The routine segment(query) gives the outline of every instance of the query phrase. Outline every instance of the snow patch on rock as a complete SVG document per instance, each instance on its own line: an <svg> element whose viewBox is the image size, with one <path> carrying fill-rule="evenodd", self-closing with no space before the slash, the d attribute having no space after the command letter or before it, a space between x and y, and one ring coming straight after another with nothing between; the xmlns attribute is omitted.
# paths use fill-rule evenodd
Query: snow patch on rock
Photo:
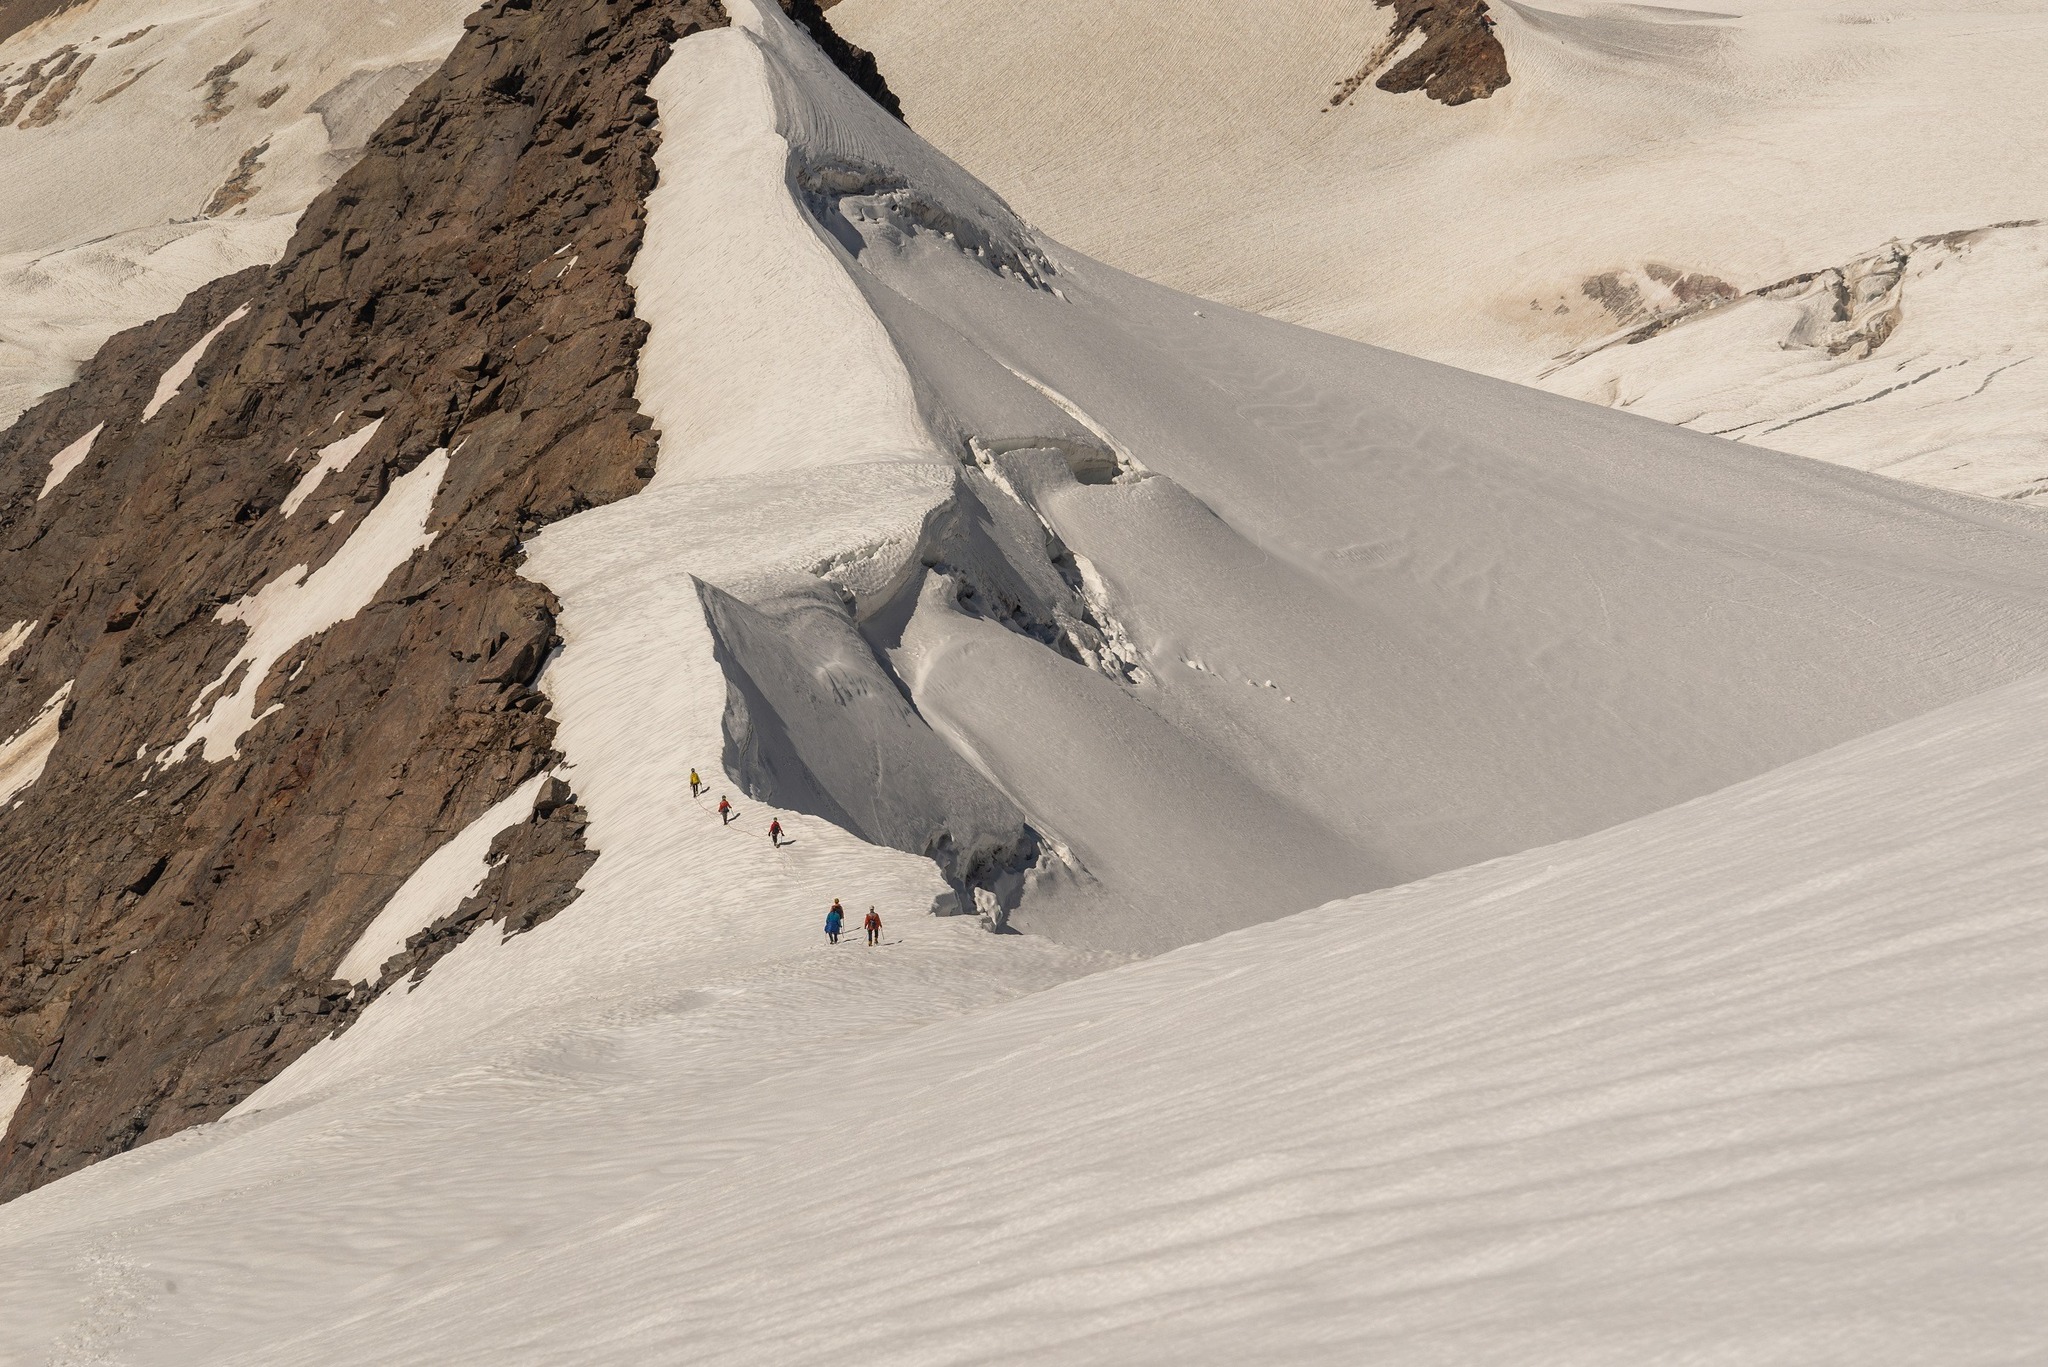
<svg viewBox="0 0 2048 1367"><path fill-rule="evenodd" d="M13 1113L25 1096L27 1086L33 1075L33 1070L29 1065L17 1063L4 1055L0 1055L0 1135L4 1135L10 1125Z"/></svg>
<svg viewBox="0 0 2048 1367"><path fill-rule="evenodd" d="M380 417L358 431L341 440L321 448L314 464L302 477L281 503L280 512L286 517L292 516L330 474L342 471L370 444L385 420Z"/></svg>
<svg viewBox="0 0 2048 1367"><path fill-rule="evenodd" d="M162 376L151 399L145 406L141 420L146 423L155 416L178 394L216 338L229 326L245 317L250 310L247 304L241 306L208 332L179 358Z"/></svg>
<svg viewBox="0 0 2048 1367"><path fill-rule="evenodd" d="M34 630L37 623L28 619L15 623L4 631L0 631L0 666L4 666L25 643Z"/></svg>
<svg viewBox="0 0 2048 1367"><path fill-rule="evenodd" d="M250 595L218 610L216 621L246 623L250 632L236 655L190 707L194 715L240 671L242 679L233 692L220 696L182 739L159 755L159 765L175 764L199 746L204 759L211 763L237 755L241 736L282 704L256 715L254 700L273 667L297 644L366 608L390 574L434 539L427 527L448 461L448 452L438 449L393 483L384 497L327 563L309 576L307 565L295 566Z"/></svg>
<svg viewBox="0 0 2048 1367"><path fill-rule="evenodd" d="M0 744L0 805L10 802L39 779L59 740L62 716L74 683L66 682L46 702L33 720L22 731Z"/></svg>
<svg viewBox="0 0 2048 1367"><path fill-rule="evenodd" d="M105 426L103 421L52 457L50 468L37 499L45 498L61 484L66 477L86 459Z"/></svg>

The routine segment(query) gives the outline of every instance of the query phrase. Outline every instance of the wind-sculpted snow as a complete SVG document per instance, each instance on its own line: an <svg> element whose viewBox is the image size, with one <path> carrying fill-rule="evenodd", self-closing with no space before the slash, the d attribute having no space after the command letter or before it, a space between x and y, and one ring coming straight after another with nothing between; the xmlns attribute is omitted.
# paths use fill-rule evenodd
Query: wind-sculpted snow
<svg viewBox="0 0 2048 1367"><path fill-rule="evenodd" d="M229 1363L1327 1362L2002 1361L2047 1350L2037 1313L2044 931L2044 525L2036 514L1737 446L1222 310L1096 266L1029 232L998 201L854 94L772 5L731 0L733 27L684 37L650 82L662 133L634 304L647 328L636 393L661 434L653 477L523 539L521 570L551 590L550 762L588 816L580 898L526 934L466 938L411 989L387 991L227 1117L67 1176L0 1208L0 1355ZM1346 901L1332 896L1620 820L1617 827ZM822 910L882 910L883 944L824 944ZM1076 943L1149 949L1292 913L1140 964ZM810 194L805 167L870 167L844 194ZM1001 241L1045 264L1035 280L989 255ZM1946 709L1821 754L1830 743L1944 702Z"/></svg>
<svg viewBox="0 0 2048 1367"><path fill-rule="evenodd" d="M1088 945L1153 951L1359 891L1591 831L1722 786L2045 664L2041 519L1718 442L1210 306L1107 270L1038 237L999 199L853 91L778 12L683 46L663 97L664 118L701 135L665 143L638 280L650 329L640 393L663 434L661 471L647 493L546 533L533 564L576 622L582 557L613 566L599 592L622 601L686 570L709 587L639 614L705 613L730 685L722 753L748 791L913 853L935 852L957 888L998 921ZM639 713L655 704L617 688L594 706ZM671 785L704 750L669 758Z"/></svg>

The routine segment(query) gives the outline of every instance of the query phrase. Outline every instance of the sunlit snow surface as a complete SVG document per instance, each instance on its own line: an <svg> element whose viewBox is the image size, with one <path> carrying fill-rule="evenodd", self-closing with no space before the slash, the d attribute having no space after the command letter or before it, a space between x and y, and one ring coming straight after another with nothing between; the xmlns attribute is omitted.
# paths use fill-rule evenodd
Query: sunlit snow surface
<svg viewBox="0 0 2048 1367"><path fill-rule="evenodd" d="M562 597L565 650L551 685L572 736L582 715L667 716L666 683L704 665L684 633L702 580L762 615L714 624L755 733L790 738L746 777L773 792L799 767L825 792L809 809L916 852L855 809L866 792L981 787L967 839L982 839L1018 811L1049 844L1011 924L1100 948L1157 950L1345 895L1593 830L1690 797L2048 664L2048 560L2040 516L1793 461L1219 308L1103 268L1037 236L987 189L851 93L806 44L754 41L743 28L689 41L662 80L667 137L636 282L649 325L641 398L663 434L661 468L648 492L550 529L536 541L530 571ZM651 795L724 746L703 717L688 750L621 743ZM944 774L934 737L972 768ZM792 649L748 651L774 627ZM887 712L900 684L916 715Z"/></svg>
<svg viewBox="0 0 2048 1367"><path fill-rule="evenodd" d="M158 1363L1177 1363L2016 1362L2048 1352L2038 1214L2048 1196L2040 1123L2048 1102L2048 927L2041 916L2048 686L2036 680L1965 703L1701 801L1592 837L1299 915L965 1018L914 1028L1060 971L1042 942L919 919L882 951L823 945L814 898L848 867L801 844L780 863L751 830L741 850L697 810L679 837L716 862L665 901L601 921L578 909L507 945L474 941L284 1082L359 1059L327 1087L276 1085L236 1119L104 1163L0 1210L1 1349L28 1363L89 1340L112 1360Z"/></svg>
<svg viewBox="0 0 2048 1367"><path fill-rule="evenodd" d="M2048 191L2040 166L2048 152L2048 12L2025 0L1773 0L1741 4L1496 0L1490 11L1513 79L1490 97L1454 107L1366 86L1334 110L1327 101L1386 35L1392 11L1358 0L1164 0L1112 6L1091 0L845 0L831 11L836 28L875 53L915 128L1009 197L1032 222L1097 258L1200 294L1382 345L1718 432L1765 418L1740 439L1968 492L2019 493L2048 477L2039 413L2048 391ZM1888 246L2017 220L2036 225L1959 251L1920 254L1893 338L1867 358L1787 343L1787 309L1744 308L1739 322L1686 324L1586 366L1554 371L1557 360L1620 330L1633 293L1659 294L1647 271L1714 277L1740 291L1845 266Z"/></svg>
<svg viewBox="0 0 2048 1367"><path fill-rule="evenodd" d="M647 492L550 526L524 567L559 597L563 648L543 675L596 860L569 911L510 941L484 930L217 1123L115 1157L0 1209L0 1357L176 1363L1188 1363L1989 1362L2048 1352L2038 1299L2048 935L2037 914L2048 781L2042 668L2043 524L2035 515L1751 451L1205 306L1069 256L851 94L773 8L732 0L738 27L685 39L656 84L665 134L636 285L649 329L640 396L663 436ZM723 766L741 673L823 789L909 802L937 783L993 830L1022 808L1087 875L1052 879L1037 915L1069 944L924 914L954 898L932 859L855 838L905 816L842 803L844 824L750 798ZM1173 944L1324 901L1319 894L1625 818L1803 755L1789 767L1617 828L1273 921L1134 965L1077 943ZM883 910L884 944L824 943L830 899ZM1821 747L2000 682L2008 686L1816 756ZM1018 622L1065 612L1071 656Z"/></svg>

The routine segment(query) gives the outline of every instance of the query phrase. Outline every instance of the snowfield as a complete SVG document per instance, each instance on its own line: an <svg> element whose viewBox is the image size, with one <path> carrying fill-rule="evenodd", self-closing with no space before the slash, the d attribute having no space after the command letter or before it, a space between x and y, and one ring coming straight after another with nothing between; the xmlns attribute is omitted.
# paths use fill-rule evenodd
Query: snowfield
<svg viewBox="0 0 2048 1367"><path fill-rule="evenodd" d="M855 92L771 2L728 0L735 26L683 39L653 85L665 134L634 284L647 328L639 396L662 441L645 491L545 528L522 569L557 596L563 645L541 675L595 860L568 910L511 940L480 932L215 1123L110 1159L0 1207L0 1360L30 1363L1321 1363L1993 1363L2048 1356L2039 1212L2048 1196L2048 932L2040 915L2048 777L2048 525L2041 513L1755 449L1209 304L1076 256ZM252 630L179 747L231 754L273 665L362 600L426 538L443 473L458 449L402 476L319 570L290 572L225 610ZM359 980L475 886L494 833L531 808L532 783L443 846L334 969ZM831 899L884 916L881 946L823 939Z"/></svg>
<svg viewBox="0 0 2048 1367"><path fill-rule="evenodd" d="M0 132L7 210L0 218L0 428L42 395L65 384L109 336L170 310L202 283L280 257L304 207L354 163L371 134L453 47L473 0L364 0L346 5L314 0L94 0L30 25L0 43L0 113L21 105Z"/></svg>
<svg viewBox="0 0 2048 1367"><path fill-rule="evenodd" d="M984 1005L1087 967L1034 937L986 936L964 919L893 918L884 950L823 945L816 898L861 872L844 837L803 827L782 857L686 808L674 833L699 872L663 902L571 911L505 945L476 938L222 1122L71 1175L0 1210L1 1350L17 1360L177 1363L960 1363L1413 1362L1994 1363L2048 1354L2038 1216L2048 1190L2039 1121L2048 1100L2048 936L2040 913L2048 760L2039 736L2048 683L2031 679L1619 829L1309 912L993 1008Z"/></svg>
<svg viewBox="0 0 2048 1367"><path fill-rule="evenodd" d="M1084 0L842 0L833 24L877 56L913 127L1007 196L1030 221L1091 256L1192 292L1328 331L1781 449L1968 492L2013 493L2048 478L2040 415L2048 329L2042 219L2048 216L2048 88L2033 75L2048 58L2048 12L2032 0L1766 0L1737 6L1498 0L1490 7L1512 80L1493 95L1454 108L1365 86L1334 110L1328 101L1388 33L1390 10L1348 0L1279 0L1256 11L1220 0L1106 6ZM1793 338L1789 308L1744 306L1738 319L1686 322L1647 346L1615 348L1593 365L1553 371L1558 362L1694 302L1839 270L1898 250L1912 257L1891 337L1866 358ZM1923 241L2018 221L2032 225L1941 251Z"/></svg>

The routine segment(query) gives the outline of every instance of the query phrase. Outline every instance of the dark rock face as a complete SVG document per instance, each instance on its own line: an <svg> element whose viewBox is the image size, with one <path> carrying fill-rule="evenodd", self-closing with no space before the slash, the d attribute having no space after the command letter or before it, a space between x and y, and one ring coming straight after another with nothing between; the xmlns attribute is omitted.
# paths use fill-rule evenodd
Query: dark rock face
<svg viewBox="0 0 2048 1367"><path fill-rule="evenodd" d="M835 30L823 12L838 1L831 0L778 0L784 12L804 28L840 70L879 105L900 120L903 116L899 99L888 86L872 53L853 44Z"/></svg>
<svg viewBox="0 0 2048 1367"><path fill-rule="evenodd" d="M1451 107L1489 96L1510 82L1506 56L1493 29L1494 22L1485 0L1373 0L1376 5L1396 11L1392 30L1355 75L1343 82L1329 104L1333 108L1344 103L1419 31L1424 37L1418 48L1378 76L1376 88L1392 93L1421 92Z"/></svg>
<svg viewBox="0 0 2048 1367"><path fill-rule="evenodd" d="M329 975L397 886L447 839L556 758L544 697L531 687L555 638L552 596L518 576L522 538L548 522L637 491L651 474L655 443L633 397L642 338L625 274L639 248L658 132L646 87L679 35L726 22L715 0L494 0L475 15L450 59L379 132L362 161L309 209L283 260L200 289L175 313L112 339L80 376L0 435L0 634L21 620L35 628L0 670L0 742L18 733L65 682L74 681L49 766L0 820L0 1052L36 1070L0 1147L0 1199L107 1156L221 1114L350 1017L365 997ZM293 647L258 685L254 725L232 759L157 762L191 725L193 702L235 657L248 629L215 611L298 567L327 564L394 480L438 450L452 452L427 525L434 539L388 576L364 610ZM565 905L590 858L572 797L502 837L493 878L402 970L413 973L480 924L524 928ZM382 418L373 441L286 518L279 504L313 463L313 451ZM225 321L182 391L146 424L141 414L166 369ZM52 455L103 424L86 460L41 498Z"/></svg>

